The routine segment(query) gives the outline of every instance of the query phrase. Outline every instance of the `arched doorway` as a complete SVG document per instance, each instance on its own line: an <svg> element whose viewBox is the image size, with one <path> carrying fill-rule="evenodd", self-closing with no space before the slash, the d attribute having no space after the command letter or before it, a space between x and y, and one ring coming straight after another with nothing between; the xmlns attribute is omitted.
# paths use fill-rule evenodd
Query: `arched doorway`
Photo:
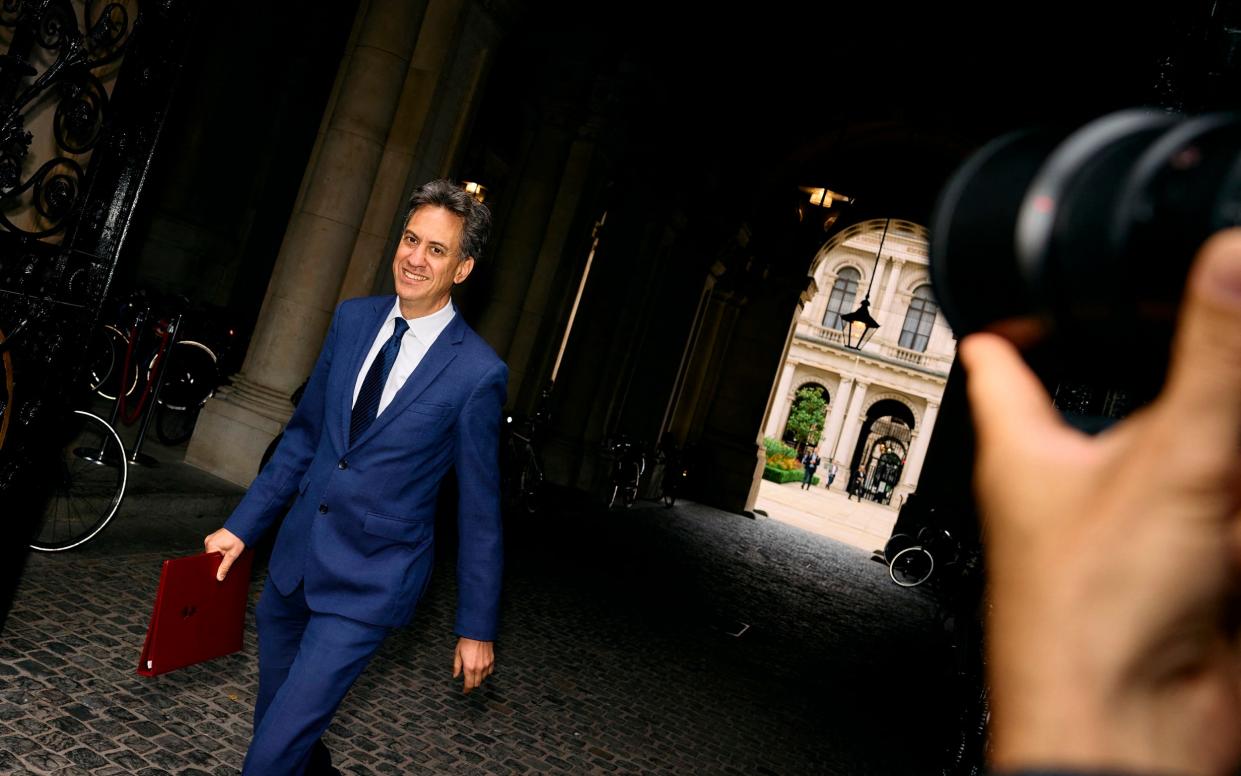
<svg viewBox="0 0 1241 776"><path fill-rule="evenodd" d="M782 434L782 441L796 449L800 454L806 446L819 445L827 415L827 409L830 402L830 394L826 387L816 382L806 382L797 387Z"/></svg>
<svg viewBox="0 0 1241 776"><path fill-rule="evenodd" d="M859 496L880 503L889 503L901 477L906 462L915 423L913 411L904 403L895 399L882 399L871 406L861 429L850 466L850 472L862 471Z"/></svg>

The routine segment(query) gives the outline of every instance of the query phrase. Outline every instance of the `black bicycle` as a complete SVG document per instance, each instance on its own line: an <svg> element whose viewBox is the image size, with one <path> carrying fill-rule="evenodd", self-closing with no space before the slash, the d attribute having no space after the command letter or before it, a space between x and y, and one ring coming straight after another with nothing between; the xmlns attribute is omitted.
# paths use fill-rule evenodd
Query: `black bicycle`
<svg viewBox="0 0 1241 776"><path fill-rule="evenodd" d="M954 737L946 746L939 776L983 776L989 743L990 700L989 691L984 678L981 603L983 586L982 553L977 547L966 547L945 529L925 525L914 537L902 533L894 534L885 545L884 553L892 580L901 587L910 588L928 584L940 603L941 623L948 634L953 654L952 691L957 698L956 706L959 710Z"/></svg>
<svg viewBox="0 0 1241 776"><path fill-rule="evenodd" d="M668 437L661 443L658 460L662 465L662 475L660 483L660 494L665 506L670 507L674 506L679 494L682 493L689 476L688 455L676 443L674 439Z"/></svg>
<svg viewBox="0 0 1241 776"><path fill-rule="evenodd" d="M641 478L646 468L646 456L641 446L633 442L622 435L605 441L605 451L612 459L610 482L611 488L608 509L619 505L629 509L637 500Z"/></svg>
<svg viewBox="0 0 1241 776"><path fill-rule="evenodd" d="M74 410L54 432L60 435L60 452L49 464L48 474L52 488L30 545L33 549L48 552L67 550L85 543L102 531L119 511L127 483L128 464L120 437L109 422L86 410ZM0 449L4 446L12 417L17 407L15 389L19 382L16 378L12 349L29 325L29 318L23 318L4 332L0 330L0 370L4 371L0 385Z"/></svg>
<svg viewBox="0 0 1241 776"><path fill-rule="evenodd" d="M91 345L85 374L90 390L112 401L123 393L122 401L129 403L142 399L139 390L150 384L163 358L164 382L156 399L155 430L161 442L167 445L177 445L187 441L192 434L199 412L222 381L221 358L231 346L235 331L216 322L208 316L187 316L182 323L182 332L175 341L164 343L161 339L172 318L170 314L152 314L153 306L143 292L134 292L118 303L115 318L98 329ZM188 304L185 299L177 299L162 305L170 310L181 310Z"/></svg>
<svg viewBox="0 0 1241 776"><path fill-rule="evenodd" d="M505 417L503 446L504 458L502 465L502 492L505 503L511 508L529 513L536 513L541 506L544 476L536 443L540 429L540 423L537 415L531 418L515 418L511 416Z"/></svg>

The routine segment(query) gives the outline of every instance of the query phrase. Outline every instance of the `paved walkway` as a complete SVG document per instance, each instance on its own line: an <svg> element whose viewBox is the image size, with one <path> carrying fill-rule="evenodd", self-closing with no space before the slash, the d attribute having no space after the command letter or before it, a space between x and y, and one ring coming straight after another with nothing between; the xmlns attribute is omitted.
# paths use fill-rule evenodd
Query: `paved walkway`
<svg viewBox="0 0 1241 776"><path fill-rule="evenodd" d="M391 637L343 705L326 739L345 774L472 773L862 774L876 776L933 773L952 732L955 710L948 698L948 654L936 604L925 591L897 589L867 552L770 520L753 520L691 504L610 513L586 504L509 524L505 598L497 673L469 697L450 680L454 584L451 526L441 526L438 570L414 624ZM32 557L0 645L0 774L194 775L236 774L248 740L256 677L252 618L242 653L152 679L134 674L162 557L192 551L224 515L190 511L166 522L153 504L145 514L130 514L80 552ZM159 476L177 479L175 466Z"/></svg>
<svg viewBox="0 0 1241 776"><path fill-rule="evenodd" d="M897 517L897 509L870 501L851 500L841 491L829 491L821 485L803 490L799 483L792 482L783 484L762 480L755 508L770 518L869 552L883 547L890 536Z"/></svg>

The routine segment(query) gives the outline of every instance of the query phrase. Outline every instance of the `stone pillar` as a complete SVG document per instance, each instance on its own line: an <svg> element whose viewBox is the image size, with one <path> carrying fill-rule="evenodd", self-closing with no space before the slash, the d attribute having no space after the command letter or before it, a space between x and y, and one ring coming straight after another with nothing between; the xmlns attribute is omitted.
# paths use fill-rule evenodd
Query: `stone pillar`
<svg viewBox="0 0 1241 776"><path fill-rule="evenodd" d="M548 227L556 225L550 215L557 206L567 153L573 141L573 131L562 124L568 117L554 114L535 130L521 176L517 180L501 241L490 249L491 256L504 257L496 263L491 288L492 295L485 308L477 331L512 367L516 364L509 354L524 306L526 296L537 267ZM510 372L510 396L515 395L513 376Z"/></svg>
<svg viewBox="0 0 1241 776"><path fill-rule="evenodd" d="M835 459L845 471L850 470L852 458L862 423L861 410L869 385L861 381L857 381L844 423L840 439L836 447Z"/></svg>
<svg viewBox="0 0 1241 776"><path fill-rule="evenodd" d="M889 333L891 342L896 342L899 338L899 329L904 319L891 309L898 285L901 272L904 265L904 260L893 257L888 257L891 265L889 276L883 292L882 302L879 307L877 318L882 325L889 324L895 330L895 334Z"/></svg>
<svg viewBox="0 0 1241 776"><path fill-rule="evenodd" d="M896 492L893 504L899 498L915 490L924 464L928 443L933 431L939 408L938 403L928 403L920 426L911 441L911 448L903 468L900 486Z"/></svg>
<svg viewBox="0 0 1241 776"><path fill-rule="evenodd" d="M432 100L451 51L451 45L463 5L462 0L429 0L403 83L398 104L386 137L381 160L372 185L344 279L338 294L338 300L371 295L378 274L389 270L393 253L388 243L396 220L404 216L405 206L403 191L414 162L414 155L431 111ZM463 111L468 106L457 106Z"/></svg>
<svg viewBox="0 0 1241 776"><path fill-rule="evenodd" d="M559 310L550 309L556 277L563 261L575 265L583 263L586 255L566 255L571 227L577 222L576 215L582 203L594 154L593 129L587 128L571 145L533 269L520 304L514 332L506 357L510 370L510 395L517 395L526 378L540 379L543 375L527 375L532 366L537 371L544 361L533 357L545 315L558 315Z"/></svg>
<svg viewBox="0 0 1241 776"><path fill-rule="evenodd" d="M826 459L830 459L840 463L836 455L841 430L850 401L852 397L854 377L842 376L835 397L831 405L828 422L821 440L827 444L822 455Z"/></svg>
<svg viewBox="0 0 1241 776"><path fill-rule="evenodd" d="M792 389L792 382L796 366L795 362L787 361L784 366L778 386L773 398L773 405L770 412L768 425L764 435L778 440L782 437L783 427L786 422L789 410L787 406L789 393Z"/></svg>
<svg viewBox="0 0 1241 776"><path fill-rule="evenodd" d="M255 475L262 452L286 422L292 408L287 397L310 373L328 327L374 186L401 93L422 14L422 5L404 0L372 0L361 9L357 32L343 61L330 116L303 182L303 191L284 238L242 372L234 377L231 389L220 391L203 409L185 461L232 482L247 486Z"/></svg>

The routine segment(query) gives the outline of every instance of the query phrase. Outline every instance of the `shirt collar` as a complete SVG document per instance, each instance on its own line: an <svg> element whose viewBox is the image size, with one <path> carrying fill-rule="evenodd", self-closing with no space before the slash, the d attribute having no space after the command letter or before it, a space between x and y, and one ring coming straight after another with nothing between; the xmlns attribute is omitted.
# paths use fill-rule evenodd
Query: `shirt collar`
<svg viewBox="0 0 1241 776"><path fill-rule="evenodd" d="M414 318L405 318L410 328L410 332L416 336L420 342L428 347L448 325L455 315L455 305L450 301L447 305L433 313L425 316ZM394 302L392 310L388 320L399 317L403 317L400 307L400 301L399 296Z"/></svg>

